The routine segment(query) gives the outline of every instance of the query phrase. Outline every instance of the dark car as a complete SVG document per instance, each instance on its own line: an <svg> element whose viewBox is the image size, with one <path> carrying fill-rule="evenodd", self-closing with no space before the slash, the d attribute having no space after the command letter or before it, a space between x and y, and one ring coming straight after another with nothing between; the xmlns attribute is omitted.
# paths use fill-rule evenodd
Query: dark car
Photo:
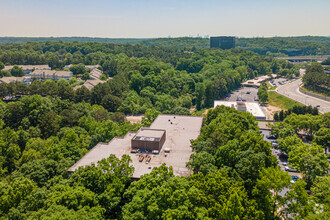
<svg viewBox="0 0 330 220"><path fill-rule="evenodd" d="M252 92L248 91L247 90L246 94L250 94Z"/></svg>
<svg viewBox="0 0 330 220"><path fill-rule="evenodd" d="M268 139L275 139L277 138L273 135L269 135L265 137Z"/></svg>

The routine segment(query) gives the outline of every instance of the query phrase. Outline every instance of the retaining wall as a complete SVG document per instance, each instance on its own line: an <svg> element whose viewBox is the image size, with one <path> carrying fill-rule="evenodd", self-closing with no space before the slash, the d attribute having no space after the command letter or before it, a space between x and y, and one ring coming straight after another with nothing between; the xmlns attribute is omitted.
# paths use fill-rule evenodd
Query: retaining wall
<svg viewBox="0 0 330 220"><path fill-rule="evenodd" d="M306 91L301 88L301 86L299 86L299 91L302 93L316 98L330 102L330 97L325 97L327 96L320 95Z"/></svg>

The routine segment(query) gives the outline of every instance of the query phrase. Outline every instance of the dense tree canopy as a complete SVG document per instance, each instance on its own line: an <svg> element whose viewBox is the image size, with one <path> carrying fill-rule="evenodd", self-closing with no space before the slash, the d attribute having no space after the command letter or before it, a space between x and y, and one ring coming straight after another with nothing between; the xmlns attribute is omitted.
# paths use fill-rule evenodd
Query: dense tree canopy
<svg viewBox="0 0 330 220"><path fill-rule="evenodd" d="M321 147L328 148L330 123L328 114L318 115L298 114L305 109L295 109L283 121L274 125L272 132L279 138L280 149L288 151L290 164L303 172L304 179L292 184L289 175L278 168L276 158L272 154L270 143L263 140L254 117L249 113L222 106L210 109L204 117L204 121L199 138L190 142L193 152L187 166L191 171L191 177L174 176L171 168L163 164L134 182L131 178L135 168L131 166L131 159L127 154L118 159L113 155L89 166L81 167L69 176L68 169L99 142L108 142L116 136L123 136L129 131L136 131L142 126L149 126L160 113L189 115L196 110L212 107L214 99L221 98L238 87L242 81L270 73L280 73L293 68L286 62L238 49L226 50L193 49L185 52L184 48L152 46L81 43L44 42L36 43L0 45L0 61L6 64L48 64L54 69L62 69L65 65L72 64L71 69L77 76L86 74L85 64L99 64L109 79L90 90L83 86L74 91L73 87L79 83L77 79L34 81L28 86L22 83L0 84L0 94L4 101L0 100L0 218L7 219L256 219L303 218L310 219L329 216L328 197L328 162ZM141 123L131 124L125 120L125 114L136 114L145 113ZM304 133L312 143L307 145L298 136ZM306 188L311 189L314 196L307 195ZM279 194L286 189L287 193Z"/></svg>

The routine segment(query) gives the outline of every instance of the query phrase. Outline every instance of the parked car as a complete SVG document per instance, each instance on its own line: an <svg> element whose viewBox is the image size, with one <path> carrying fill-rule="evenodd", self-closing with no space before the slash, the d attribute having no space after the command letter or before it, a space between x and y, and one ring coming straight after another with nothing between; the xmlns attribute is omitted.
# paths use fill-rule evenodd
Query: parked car
<svg viewBox="0 0 330 220"><path fill-rule="evenodd" d="M255 96L254 101L258 101L260 100L256 97Z"/></svg>
<svg viewBox="0 0 330 220"><path fill-rule="evenodd" d="M246 94L250 94L252 92L248 91L247 90Z"/></svg>
<svg viewBox="0 0 330 220"><path fill-rule="evenodd" d="M283 162L282 165L284 166L288 166L289 164L289 162L285 161L287 162Z"/></svg>
<svg viewBox="0 0 330 220"><path fill-rule="evenodd" d="M279 145L278 143L272 143L273 148L277 149Z"/></svg>
<svg viewBox="0 0 330 220"><path fill-rule="evenodd" d="M321 107L319 106L321 105L316 105L317 108Z"/></svg>
<svg viewBox="0 0 330 220"><path fill-rule="evenodd" d="M275 139L277 138L273 135L269 135L265 137L268 139Z"/></svg>
<svg viewBox="0 0 330 220"><path fill-rule="evenodd" d="M281 151L281 149L277 155L281 158L286 159L288 159L288 155L285 151Z"/></svg>
<svg viewBox="0 0 330 220"><path fill-rule="evenodd" d="M242 98L241 97L237 97L237 101L242 101Z"/></svg>
<svg viewBox="0 0 330 220"><path fill-rule="evenodd" d="M299 172L297 170L289 166L285 166L285 171L295 172Z"/></svg>
<svg viewBox="0 0 330 220"><path fill-rule="evenodd" d="M291 183L295 183L298 179L301 179L297 176L291 176Z"/></svg>

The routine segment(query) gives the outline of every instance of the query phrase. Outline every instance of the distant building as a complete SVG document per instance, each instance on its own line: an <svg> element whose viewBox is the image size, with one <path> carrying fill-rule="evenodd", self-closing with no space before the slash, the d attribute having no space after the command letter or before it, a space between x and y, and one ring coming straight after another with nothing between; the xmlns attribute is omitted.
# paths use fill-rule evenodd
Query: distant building
<svg viewBox="0 0 330 220"><path fill-rule="evenodd" d="M78 88L82 88L80 87L85 86L88 90L92 90L92 88L96 86L96 85L101 83L105 83L107 81L103 81L98 79L93 79L95 80L86 80L84 84L82 85L81 85L76 86L72 89L77 90Z"/></svg>
<svg viewBox="0 0 330 220"><path fill-rule="evenodd" d="M100 79L103 73L104 72L96 68L94 68L94 70L93 68L89 74L92 79Z"/></svg>
<svg viewBox="0 0 330 220"><path fill-rule="evenodd" d="M235 37L226 36L222 36L220 37L211 37L210 40L210 48L215 48L228 49L235 48Z"/></svg>
<svg viewBox="0 0 330 220"><path fill-rule="evenodd" d="M50 70L51 68L47 65L16 65L18 66L23 70L24 74L28 74L34 71L35 70ZM11 66L6 66L5 65L4 70L10 71L13 67L13 65L9 65Z"/></svg>
<svg viewBox="0 0 330 220"><path fill-rule="evenodd" d="M203 117L189 116L165 115L159 115L149 128L145 127L141 128L138 132L130 132L125 135L125 137L115 137L108 143L99 143L67 171L71 173L79 168L93 164L97 165L97 162L113 154L120 158L125 154L130 156L132 160L131 164L134 168L133 178L140 178L142 175L150 173L154 167L158 167L165 163L168 166L172 166L174 175L179 176L188 176L192 173L186 166L186 164L190 159L191 154L193 153L190 141L195 139L199 136L202 125Z"/></svg>
<svg viewBox="0 0 330 220"><path fill-rule="evenodd" d="M0 78L0 83L3 83L10 84L8 83L12 82L14 83L19 82L29 85L31 81L31 78L26 76L20 77L16 77L10 76L12 77L4 77Z"/></svg>
<svg viewBox="0 0 330 220"><path fill-rule="evenodd" d="M32 79L47 80L45 79L58 80L63 79L68 80L73 77L73 73L69 71L65 71L47 70L36 70L26 76L30 76Z"/></svg>

